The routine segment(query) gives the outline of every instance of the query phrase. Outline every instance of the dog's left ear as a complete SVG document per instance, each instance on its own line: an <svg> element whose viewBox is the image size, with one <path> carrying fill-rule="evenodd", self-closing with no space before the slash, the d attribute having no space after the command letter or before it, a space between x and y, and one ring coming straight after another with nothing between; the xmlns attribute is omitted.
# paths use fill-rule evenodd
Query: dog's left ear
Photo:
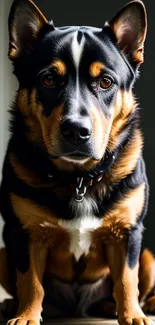
<svg viewBox="0 0 155 325"><path fill-rule="evenodd" d="M109 24L112 30L116 37L119 46L121 50L125 55L129 55L131 58L133 60L139 64L143 62L144 46L144 42L146 37L147 25L147 19L146 10L144 4L139 0L133 1L129 3L120 10L117 15L113 18Z"/></svg>

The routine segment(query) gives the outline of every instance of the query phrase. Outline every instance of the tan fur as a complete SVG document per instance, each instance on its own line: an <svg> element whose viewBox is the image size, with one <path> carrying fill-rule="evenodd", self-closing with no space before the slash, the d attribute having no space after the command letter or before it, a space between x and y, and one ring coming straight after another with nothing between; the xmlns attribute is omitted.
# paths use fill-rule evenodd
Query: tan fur
<svg viewBox="0 0 155 325"><path fill-rule="evenodd" d="M96 78L94 77L99 77L104 68L104 64L101 62L93 62L90 66L89 70L90 76Z"/></svg>
<svg viewBox="0 0 155 325"><path fill-rule="evenodd" d="M104 243L100 241L101 242L97 242L93 241L93 243L88 254L85 258L85 261L86 267L84 271L81 275L81 277L80 277L82 281L88 281L92 282L96 281L100 278L104 278L108 276L110 273L106 256L105 248L104 247ZM95 236L95 231L94 234Z"/></svg>
<svg viewBox="0 0 155 325"><path fill-rule="evenodd" d="M24 228L31 229L36 227L36 229L40 228L40 232L44 231L43 230L40 225L44 222L48 222L51 226L51 228L56 226L57 222L57 219L52 212L45 207L42 207L35 203L29 199L25 198L23 198L13 193L10 193L10 197L12 206L14 210L14 211L21 222Z"/></svg>
<svg viewBox="0 0 155 325"><path fill-rule="evenodd" d="M41 127L38 118L38 114L42 112L42 108L41 105L37 105L36 103L36 99L34 102L34 93L36 97L36 90L33 90L30 97L30 104L29 101L28 96L28 92L25 88L23 89L19 89L17 96L17 109L19 109L21 113L25 116L25 123L28 128L27 137L31 142L36 143L42 136Z"/></svg>
<svg viewBox="0 0 155 325"><path fill-rule="evenodd" d="M140 130L136 130L132 138L129 142L129 145L122 149L121 153L117 160L113 165L111 169L108 171L104 177L103 183L106 184L107 191L110 191L111 186L118 183L122 179L132 172L135 168L140 155L141 155L143 144L143 139L142 134ZM134 98L132 92L121 91L118 92L115 103L113 120L110 133L109 135L108 146L109 151L115 151L115 148L118 147L120 134L130 115L136 109L136 103ZM102 190L103 186L101 181L100 188L100 195L102 195Z"/></svg>
<svg viewBox="0 0 155 325"><path fill-rule="evenodd" d="M144 306L143 308L144 312L155 313L155 297L153 294L148 300L146 295L149 295L155 286L154 276L155 272L154 270L155 264L155 260L153 254L149 250L145 249L142 253L140 257L139 264L139 288L140 294L139 298L140 302L143 302ZM7 252L5 248L0 249L0 283L8 293L14 296L15 294L15 278L12 278L12 270L9 265L8 260ZM96 275L101 275L103 278L109 275L109 268L106 267L106 261L101 263L101 260L97 261L96 258L96 254L89 252L94 256L91 260L88 254L87 261L87 267L91 266L92 270L91 274L86 270L82 276L81 280L89 279L89 281L93 281L96 279ZM69 276L69 268L67 267L64 269L67 270L67 277L65 271L66 281L70 281L73 276L72 271ZM51 257L49 257L47 261L47 273L51 272ZM97 273L94 267L96 263L97 269L101 269L103 274ZM61 267L62 274L59 274L60 279L64 279L63 272L64 268ZM60 253L59 260L64 260L65 256ZM54 268L54 273L58 272L57 271L57 264ZM106 309L104 308L108 306L101 306L101 310ZM102 255L105 256L105 252L102 251ZM89 265L89 258L91 263ZM113 305L113 312L115 308ZM64 261L62 263L64 266ZM95 247L93 250L94 251ZM59 267L60 269L60 264Z"/></svg>
<svg viewBox="0 0 155 325"><path fill-rule="evenodd" d="M31 142L36 143L36 145L40 146L51 154L54 154L57 150L57 144L55 140L56 139L58 139L58 132L59 132L62 115L62 113L63 105L60 106L53 109L51 115L47 117L43 114L43 108L41 104L39 105L36 98L37 96L36 89L33 89L30 96L30 103L29 114L25 120L26 124L29 128L29 133L28 131L27 137Z"/></svg>
<svg viewBox="0 0 155 325"><path fill-rule="evenodd" d="M136 224L137 218L141 212L143 208L144 200L144 191L145 187L143 183L136 190L131 190L129 194L123 198L123 200L113 205L111 211L105 215L104 220L103 227L96 231L96 233L100 233L100 240L103 240L107 244L106 247L108 259L108 262L113 280L114 284L114 296L116 301L118 316L119 314L119 321L122 323L125 319L131 320L135 318L141 318L146 317L141 310L138 301L138 263L133 269L128 266L126 260L126 237L131 226Z"/></svg>
<svg viewBox="0 0 155 325"><path fill-rule="evenodd" d="M135 130L134 136L132 138L129 142L129 145L124 148L120 156L117 160L117 163L114 164L111 169L106 176L108 185L113 184L115 184L132 172L135 168L138 161L139 156L141 155L143 144L143 140L142 135L140 130Z"/></svg>
<svg viewBox="0 0 155 325"><path fill-rule="evenodd" d="M93 239L95 244L104 243L109 244L109 242L115 243L119 242L124 239L127 235L130 227L136 225L137 219L141 212L143 208L144 202L144 195L145 185L143 184L137 188L129 192L129 194L125 195L121 201L114 204L111 209L104 217L103 226L96 230L93 235Z"/></svg>
<svg viewBox="0 0 155 325"><path fill-rule="evenodd" d="M29 320L30 325L31 322L39 324L40 320L40 314L42 310L42 303L44 295L44 291L42 285L41 285L43 277L46 262L47 254L47 249L42 245L36 244L31 243L29 249L30 263L28 271L24 273L17 272L17 289L19 300L19 305L18 310L16 316L16 320L20 319L21 320ZM12 319L11 324L15 323Z"/></svg>
<svg viewBox="0 0 155 325"><path fill-rule="evenodd" d="M54 68L57 74L63 76L66 74L66 69L67 71L65 63L63 61L59 60L56 61L52 62L51 67Z"/></svg>
<svg viewBox="0 0 155 325"><path fill-rule="evenodd" d="M129 91L119 90L116 97L114 108L114 113L112 125L110 133L109 141L108 146L109 150L113 151L118 144L119 142L119 138L120 134L127 122L131 113L135 111L137 109L136 106L136 102L133 96L133 95L132 91Z"/></svg>
<svg viewBox="0 0 155 325"><path fill-rule="evenodd" d="M40 108L36 102L36 91L34 90L31 95L31 103L33 111L39 122L41 127L42 132L42 136L45 144L46 149L50 154L54 154L57 150L57 146L56 139L58 139L58 134L60 127L61 120L62 114L63 105L60 106L54 109L53 110L50 116L47 117L43 115L43 109L40 105Z"/></svg>
<svg viewBox="0 0 155 325"><path fill-rule="evenodd" d="M39 206L28 199L22 198L14 194L11 194L11 200L14 211L25 228L29 231L31 240L36 244L40 243L43 247L48 249L49 254L48 257L48 262L46 268L47 272L66 281L71 281L73 277L73 267L72 263L73 259L69 249L71 240L69 232L65 229L58 225L57 220L52 213L45 208ZM61 240L61 247L59 244ZM65 273L63 272L65 268Z"/></svg>
<svg viewBox="0 0 155 325"><path fill-rule="evenodd" d="M141 318L146 318L142 311L139 305L138 300L138 264L132 269L127 265L126 260L126 242L123 238L120 243L114 242L112 243L108 242L107 248L107 252L110 269L114 284L114 295L116 302L117 311L119 316L119 321L121 324L125 322L130 323L135 320L139 323Z"/></svg>
<svg viewBox="0 0 155 325"><path fill-rule="evenodd" d="M61 231L57 231L57 235L55 232L56 241L55 243L54 250L52 247L49 251L49 253L46 268L46 273L50 275L59 279L66 282L72 282L74 278L75 273L74 268L74 259L69 249L70 241L69 233L68 235L62 228ZM61 242L61 247L60 244L60 240Z"/></svg>
<svg viewBox="0 0 155 325"><path fill-rule="evenodd" d="M94 278L104 273L105 263L106 263L103 258L103 252L101 248L110 241L115 242L121 242L126 236L130 226L135 224L137 217L140 213L143 207L144 199L144 185L142 184L139 188L131 191L121 202L114 204L113 209L105 216L103 226L95 230L92 234L92 247L89 254L86 258L86 262L88 265L85 272L81 277ZM52 257L54 253L55 260L51 263L52 275L53 273L53 266L58 264L57 260L68 264L69 269L71 270L69 249L70 241L70 237L68 231L57 225L57 220L55 216L51 214L51 212L44 208L37 205L28 199L22 198L14 194L10 195L13 208L16 214L22 223L24 227L31 231L31 235L33 239L40 241L40 238L44 238L44 245L48 247L56 247L55 243L59 242L59 237L66 247L65 252L62 259L62 251L58 251L53 248ZM63 268L57 267L57 272ZM67 272L67 266L66 268L66 274ZM137 210L135 209L137 205Z"/></svg>
<svg viewBox="0 0 155 325"><path fill-rule="evenodd" d="M112 115L107 118L104 114L102 110L99 108L90 107L90 110L93 123L93 134L95 141L96 151L100 154L98 155L102 158L104 154L108 141L109 135L111 131L112 119Z"/></svg>

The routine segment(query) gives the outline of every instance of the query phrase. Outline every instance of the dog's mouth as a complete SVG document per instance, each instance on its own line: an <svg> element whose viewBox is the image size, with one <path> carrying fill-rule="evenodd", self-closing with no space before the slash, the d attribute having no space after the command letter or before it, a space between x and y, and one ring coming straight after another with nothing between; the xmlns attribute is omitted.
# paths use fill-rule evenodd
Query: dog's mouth
<svg viewBox="0 0 155 325"><path fill-rule="evenodd" d="M79 151L75 150L77 151L75 151L68 153L65 152L58 156L54 156L50 155L50 159L55 159L60 158L67 161L77 162L81 163L79 162L85 162L90 159L97 160L99 160L95 157L91 157L93 156L91 155L90 154Z"/></svg>
<svg viewBox="0 0 155 325"><path fill-rule="evenodd" d="M70 153L65 156L67 157L78 160L86 158L89 158L89 155L85 153L79 151L75 151L75 152Z"/></svg>
<svg viewBox="0 0 155 325"><path fill-rule="evenodd" d="M88 154L87 154L83 152L79 151L73 151L75 152L68 153L61 156L62 159L75 162L85 161L91 158L90 157Z"/></svg>

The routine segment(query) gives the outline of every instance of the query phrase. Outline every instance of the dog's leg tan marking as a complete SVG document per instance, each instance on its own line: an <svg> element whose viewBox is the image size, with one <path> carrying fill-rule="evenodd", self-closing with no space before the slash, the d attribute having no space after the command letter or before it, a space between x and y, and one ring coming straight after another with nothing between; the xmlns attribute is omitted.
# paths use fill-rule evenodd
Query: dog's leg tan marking
<svg viewBox="0 0 155 325"><path fill-rule="evenodd" d="M17 313L16 318L12 319L7 323L10 325L15 325L13 324L24 325L28 324L30 325L39 324L41 315L42 307L42 303L44 295L44 291L42 285L42 280L45 269L45 266L47 254L47 248L43 248L42 245L32 241L30 245L29 251L30 259L30 263L28 271L25 273L21 273L17 270L17 292L19 300L19 305Z"/></svg>
<svg viewBox="0 0 155 325"><path fill-rule="evenodd" d="M127 241L123 240L119 243L112 243L107 245L107 250L109 263L112 276L114 284L114 297L116 301L118 316L119 314L119 320L120 324L143 324L142 320L145 316L142 311L139 305L138 300L138 262L134 269L130 269L126 261L126 242Z"/></svg>
<svg viewBox="0 0 155 325"><path fill-rule="evenodd" d="M129 267L127 260L127 247L128 235L132 225L133 226L136 225L137 219L141 212L143 208L144 200L144 193L145 185L141 184L138 188L130 191L130 193L119 202L113 205L113 208L105 215L103 225L100 229L97 229L94 235L94 240L96 244L98 240L106 243L106 246L108 262L113 280L114 286L114 295L116 302L120 325L128 325L134 324L138 325L147 324L151 324L150 320L146 318L141 309L138 300L138 263L133 267Z"/></svg>

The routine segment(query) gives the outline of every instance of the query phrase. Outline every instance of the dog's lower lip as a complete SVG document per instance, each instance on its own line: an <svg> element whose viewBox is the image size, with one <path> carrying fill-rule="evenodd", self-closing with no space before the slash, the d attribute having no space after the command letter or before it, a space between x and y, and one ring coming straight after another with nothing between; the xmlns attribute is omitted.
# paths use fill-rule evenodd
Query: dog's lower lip
<svg viewBox="0 0 155 325"><path fill-rule="evenodd" d="M81 160L89 158L86 156L69 156L69 158L71 158L73 160Z"/></svg>
<svg viewBox="0 0 155 325"><path fill-rule="evenodd" d="M66 155L66 156L73 159L75 158L76 159L82 159L90 157L89 156L89 155L79 152L74 152L72 153Z"/></svg>
<svg viewBox="0 0 155 325"><path fill-rule="evenodd" d="M51 153L49 156L51 160L56 159L62 156L66 157L65 156L71 159L81 160L84 159L89 158L89 155L86 154L81 152L71 152L73 153L62 154L58 156L51 155Z"/></svg>

